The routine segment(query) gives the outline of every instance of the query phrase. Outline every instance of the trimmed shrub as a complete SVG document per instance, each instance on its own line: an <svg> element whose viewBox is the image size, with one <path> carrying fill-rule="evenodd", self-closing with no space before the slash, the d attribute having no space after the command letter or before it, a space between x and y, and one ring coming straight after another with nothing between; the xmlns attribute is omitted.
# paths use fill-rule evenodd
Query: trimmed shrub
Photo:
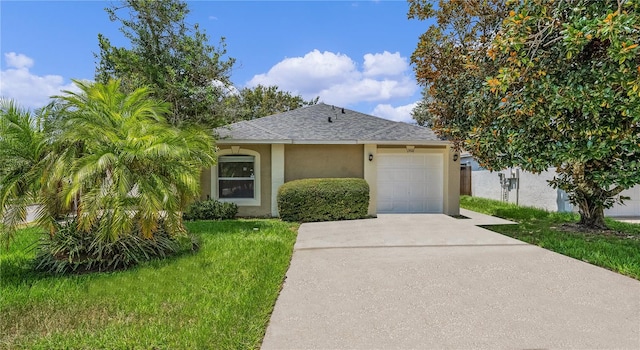
<svg viewBox="0 0 640 350"><path fill-rule="evenodd" d="M197 201L191 204L183 214L183 218L186 220L218 220L233 219L236 215L238 211L238 207L235 203L223 202L217 200L209 199L211 200Z"/></svg>
<svg viewBox="0 0 640 350"><path fill-rule="evenodd" d="M279 188L277 200L279 213L283 221L308 222L359 219L367 217L369 202L369 187L365 179L353 178L321 178L317 179L307 179L297 180L286 183Z"/></svg>
<svg viewBox="0 0 640 350"><path fill-rule="evenodd" d="M97 228L97 224L89 233L77 229L77 222L73 220L57 224L57 231L54 236L41 239L39 244L34 262L36 270L59 274L66 273L80 273L98 271L110 271L124 269L148 260L165 257L184 252L197 250L200 245L194 236L168 234L163 221L159 223L159 230L155 232L152 238L146 238L137 230L129 234L119 236L117 240L111 242L100 239L93 233Z"/></svg>

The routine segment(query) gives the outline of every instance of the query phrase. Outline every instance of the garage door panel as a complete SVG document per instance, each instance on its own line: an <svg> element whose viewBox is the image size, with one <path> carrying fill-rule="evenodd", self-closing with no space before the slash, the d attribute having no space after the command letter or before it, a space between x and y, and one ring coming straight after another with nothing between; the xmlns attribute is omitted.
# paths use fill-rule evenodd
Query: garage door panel
<svg viewBox="0 0 640 350"><path fill-rule="evenodd" d="M408 184L404 183L402 184L398 184L394 185L393 195L394 193L393 199L397 202L398 198L402 198L408 196L411 191L410 187Z"/></svg>
<svg viewBox="0 0 640 350"><path fill-rule="evenodd" d="M407 193L407 197L411 200L417 200L415 199L423 200L428 197L427 194L427 189L423 187L424 188L414 188L410 189L408 195Z"/></svg>
<svg viewBox="0 0 640 350"><path fill-rule="evenodd" d="M377 196L379 201L390 201L393 199L394 195L394 184L390 182L386 182L388 183L378 183L378 191Z"/></svg>
<svg viewBox="0 0 640 350"><path fill-rule="evenodd" d="M425 211L428 212L440 212L440 214L443 210L442 201L440 201L436 199L430 199L432 200L427 200L426 204L427 206Z"/></svg>
<svg viewBox="0 0 640 350"><path fill-rule="evenodd" d="M443 154L434 154L419 153L415 154L379 154L377 158L378 179L377 188L377 207L379 213L411 213L442 212L443 208Z"/></svg>
<svg viewBox="0 0 640 350"><path fill-rule="evenodd" d="M377 210L380 212L393 212L393 202L390 200L378 199L377 204Z"/></svg>
<svg viewBox="0 0 640 350"><path fill-rule="evenodd" d="M412 213L422 213L426 212L427 208L427 204L426 204L424 199L420 199L422 200L414 200L408 201L408 205L407 212Z"/></svg>
<svg viewBox="0 0 640 350"><path fill-rule="evenodd" d="M442 200L443 196L443 189L442 187L434 186L427 186L425 190L425 196L430 198ZM442 174L437 174L436 176L432 176L433 182L439 184L443 184L443 178Z"/></svg>
<svg viewBox="0 0 640 350"><path fill-rule="evenodd" d="M394 211L405 212L410 212L410 208L409 204L405 201L400 201L402 202L395 201L393 204L393 209Z"/></svg>
<svg viewBox="0 0 640 350"><path fill-rule="evenodd" d="M441 189L433 188L434 187L430 187L425 190L424 196L430 199L435 200L442 200Z"/></svg>
<svg viewBox="0 0 640 350"><path fill-rule="evenodd" d="M408 175L405 173L399 172L394 169L390 168L386 169L381 169L378 174L378 176L385 180L381 180L380 182L385 183L397 183L405 181L408 179Z"/></svg>
<svg viewBox="0 0 640 350"><path fill-rule="evenodd" d="M409 159L407 166L408 165L413 168L422 168L426 167L427 163L427 158L422 155L413 155L408 157Z"/></svg>
<svg viewBox="0 0 640 350"><path fill-rule="evenodd" d="M426 183L427 181L427 174L424 169L407 169L406 172L407 175L406 178L408 180L412 183Z"/></svg>
<svg viewBox="0 0 640 350"><path fill-rule="evenodd" d="M427 167L438 168L442 168L443 164L443 159L442 154L426 154L425 161Z"/></svg>

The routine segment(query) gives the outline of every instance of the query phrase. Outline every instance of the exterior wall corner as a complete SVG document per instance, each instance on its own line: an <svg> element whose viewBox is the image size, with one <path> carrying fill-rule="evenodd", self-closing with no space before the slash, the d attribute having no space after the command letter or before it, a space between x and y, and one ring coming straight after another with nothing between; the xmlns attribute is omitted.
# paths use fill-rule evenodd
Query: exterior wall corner
<svg viewBox="0 0 640 350"><path fill-rule="evenodd" d="M285 178L285 149L284 144L271 144L271 162L272 160L271 169L271 213L272 217L279 217L277 201L278 190L280 186L284 184Z"/></svg>
<svg viewBox="0 0 640 350"><path fill-rule="evenodd" d="M368 214L374 216L377 214L377 166L376 162L377 154L377 145L373 144L366 144L364 147L363 157L364 167L364 178L367 182L369 186L370 190L370 197L368 210Z"/></svg>
<svg viewBox="0 0 640 350"><path fill-rule="evenodd" d="M456 216L460 214L460 154L450 145L448 145L445 152L445 179L444 214L452 216Z"/></svg>

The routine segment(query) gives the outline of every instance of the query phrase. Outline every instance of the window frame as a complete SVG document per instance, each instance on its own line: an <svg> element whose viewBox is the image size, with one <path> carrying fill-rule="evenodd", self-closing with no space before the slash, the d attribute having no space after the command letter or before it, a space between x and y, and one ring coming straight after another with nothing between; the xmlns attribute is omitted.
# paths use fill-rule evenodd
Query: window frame
<svg viewBox="0 0 640 350"><path fill-rule="evenodd" d="M261 206L261 180L260 154L256 151L245 149L239 149L235 150L231 149L224 149L217 152L217 157L232 156L254 156L254 175L253 179L254 183L254 198L219 198L219 181L228 179L224 177L220 178L218 174L219 170L219 161L211 169L211 197L222 202L229 202L237 204L239 206ZM244 180L249 179L241 178L237 178Z"/></svg>

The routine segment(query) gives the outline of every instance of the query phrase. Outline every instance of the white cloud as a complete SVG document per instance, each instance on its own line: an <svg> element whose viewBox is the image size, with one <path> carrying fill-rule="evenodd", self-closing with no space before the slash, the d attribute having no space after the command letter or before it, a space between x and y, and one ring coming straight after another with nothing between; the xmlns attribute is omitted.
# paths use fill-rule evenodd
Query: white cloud
<svg viewBox="0 0 640 350"><path fill-rule="evenodd" d="M4 55L7 63L7 66L19 69L22 68L29 68L33 66L33 60L27 56L22 54L17 54L14 52L10 52Z"/></svg>
<svg viewBox="0 0 640 350"><path fill-rule="evenodd" d="M392 53L385 51L383 53L369 54L364 55L364 74L367 76L396 76L404 74L409 67L406 58L400 56L400 52Z"/></svg>
<svg viewBox="0 0 640 350"><path fill-rule="evenodd" d="M76 91L75 85L71 84L65 84L64 77L57 75L49 75L39 76L31 73L29 69L34 65L34 60L25 55L12 52L4 54L7 69L0 71L0 95L4 98L14 99L20 106L27 108L38 108L48 104L50 96L60 94L62 90L69 90Z"/></svg>
<svg viewBox="0 0 640 350"><path fill-rule="evenodd" d="M393 54L386 52L379 54L365 54L364 59L363 70L359 69L357 64L348 55L326 51L313 50L302 57L286 58L273 66L267 73L256 75L246 84L251 88L259 84L266 85L276 85L282 90L302 95L306 99L313 98L319 95L322 102L339 105L349 105L361 102L379 102L412 96L418 90L418 86L409 75L407 61L397 53Z"/></svg>
<svg viewBox="0 0 640 350"><path fill-rule="evenodd" d="M349 80L357 79L359 73L356 68L356 64L348 56L339 53L337 54L326 51L322 53L317 50L308 53L303 57L286 58L275 65L267 73L254 76L248 83L249 86L255 86L259 84L266 85L278 85L282 90L295 91L301 94L310 94L321 90L326 87L338 84L346 79Z"/></svg>
<svg viewBox="0 0 640 350"><path fill-rule="evenodd" d="M379 80L367 78L332 85L319 91L316 95L320 96L324 102L339 105L348 105L360 102L372 102L387 101L396 98L405 97L413 95L416 89L415 82L406 77L395 80L389 79Z"/></svg>
<svg viewBox="0 0 640 350"><path fill-rule="evenodd" d="M412 110L414 109L418 102L415 102L410 104L394 107L389 104L378 104L370 114L391 120L409 123L415 123L415 121L411 115Z"/></svg>

